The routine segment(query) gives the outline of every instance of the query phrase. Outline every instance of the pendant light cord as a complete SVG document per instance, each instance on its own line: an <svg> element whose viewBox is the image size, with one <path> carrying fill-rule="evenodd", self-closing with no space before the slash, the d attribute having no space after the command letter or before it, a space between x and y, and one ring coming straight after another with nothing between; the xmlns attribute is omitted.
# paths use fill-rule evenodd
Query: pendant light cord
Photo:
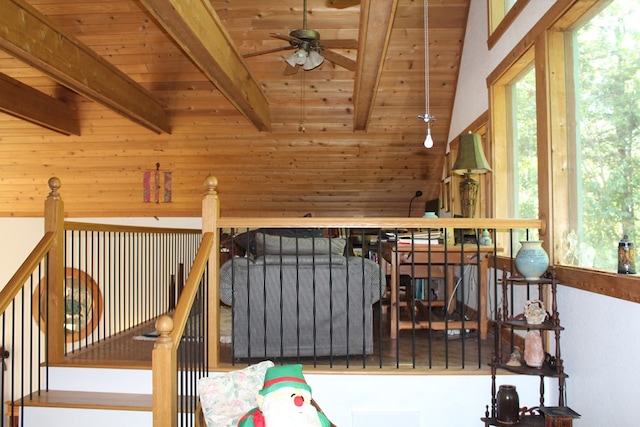
<svg viewBox="0 0 640 427"><path fill-rule="evenodd" d="M300 92L301 96L300 101L300 117L299 126L298 130L301 132L306 132L306 129L304 124L305 116L305 105L304 101L305 95L305 73L301 71L301 78L300 76L301 83L301 87Z"/></svg>
<svg viewBox="0 0 640 427"><path fill-rule="evenodd" d="M428 123L430 122L432 118L430 114L429 89L429 46L428 23L428 0L424 0L424 29L425 51L424 61L425 71L425 108L426 108L424 120Z"/></svg>

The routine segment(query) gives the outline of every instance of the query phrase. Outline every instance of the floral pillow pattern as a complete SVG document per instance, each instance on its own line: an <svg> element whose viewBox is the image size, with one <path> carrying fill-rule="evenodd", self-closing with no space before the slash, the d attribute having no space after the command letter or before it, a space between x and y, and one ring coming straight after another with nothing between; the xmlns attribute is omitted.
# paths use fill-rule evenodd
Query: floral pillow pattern
<svg viewBox="0 0 640 427"><path fill-rule="evenodd" d="M240 418L250 410L257 406L258 391L263 387L264 378L266 370L275 364L270 361L264 361L240 370L227 373L216 376L203 378L198 381L198 391L204 416L208 427L236 427Z"/></svg>

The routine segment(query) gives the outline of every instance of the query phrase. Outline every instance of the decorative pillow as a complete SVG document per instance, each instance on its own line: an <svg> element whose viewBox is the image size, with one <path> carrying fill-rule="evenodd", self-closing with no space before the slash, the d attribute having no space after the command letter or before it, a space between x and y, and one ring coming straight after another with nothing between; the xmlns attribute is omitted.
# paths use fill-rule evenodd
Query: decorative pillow
<svg viewBox="0 0 640 427"><path fill-rule="evenodd" d="M323 230L310 228L258 228L260 229L250 230L234 236L233 241L235 244L245 250L248 255L254 257L257 255L256 244L256 233L261 233L276 236L304 238L319 237L324 237L325 235Z"/></svg>
<svg viewBox="0 0 640 427"><path fill-rule="evenodd" d="M257 398L259 390L263 387L266 370L275 364L271 361L263 361L240 370L230 372L216 376L203 378L198 381L198 391L204 416L208 427L236 427L240 418L250 410L257 406Z"/></svg>
<svg viewBox="0 0 640 427"><path fill-rule="evenodd" d="M275 236L261 233L256 233L256 242L257 256L270 255L329 255L330 253L334 255L343 255L346 244L346 240L342 238L302 238Z"/></svg>

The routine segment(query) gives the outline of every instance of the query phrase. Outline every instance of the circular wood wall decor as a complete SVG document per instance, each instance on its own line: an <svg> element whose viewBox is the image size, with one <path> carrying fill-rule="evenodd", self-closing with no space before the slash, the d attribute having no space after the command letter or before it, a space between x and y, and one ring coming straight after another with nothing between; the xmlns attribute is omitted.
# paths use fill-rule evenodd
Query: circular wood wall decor
<svg viewBox="0 0 640 427"><path fill-rule="evenodd" d="M101 292L97 284L91 276L84 271L73 268L65 268L65 322L66 342L74 342L84 339L95 330L102 315L103 301ZM45 278L42 278L33 295L32 302L32 311L34 319L39 323L40 328L44 331L46 326L45 316L46 312Z"/></svg>

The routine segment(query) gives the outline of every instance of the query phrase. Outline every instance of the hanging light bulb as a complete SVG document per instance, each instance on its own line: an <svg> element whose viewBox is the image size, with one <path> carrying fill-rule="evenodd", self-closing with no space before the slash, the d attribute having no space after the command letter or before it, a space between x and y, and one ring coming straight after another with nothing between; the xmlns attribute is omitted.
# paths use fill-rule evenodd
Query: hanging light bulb
<svg viewBox="0 0 640 427"><path fill-rule="evenodd" d="M426 111L424 115L418 115L418 118L422 119L427 125L427 133L424 142L424 147L428 149L433 147L434 143L431 134L430 123L435 120L435 117L430 114L429 91L429 49L428 26L428 0L424 0L424 29L425 51L424 59L425 65L425 105Z"/></svg>
<svg viewBox="0 0 640 427"><path fill-rule="evenodd" d="M433 147L434 143L431 134L430 125L428 125L427 129L427 133L426 137L424 141L424 147L428 149Z"/></svg>

